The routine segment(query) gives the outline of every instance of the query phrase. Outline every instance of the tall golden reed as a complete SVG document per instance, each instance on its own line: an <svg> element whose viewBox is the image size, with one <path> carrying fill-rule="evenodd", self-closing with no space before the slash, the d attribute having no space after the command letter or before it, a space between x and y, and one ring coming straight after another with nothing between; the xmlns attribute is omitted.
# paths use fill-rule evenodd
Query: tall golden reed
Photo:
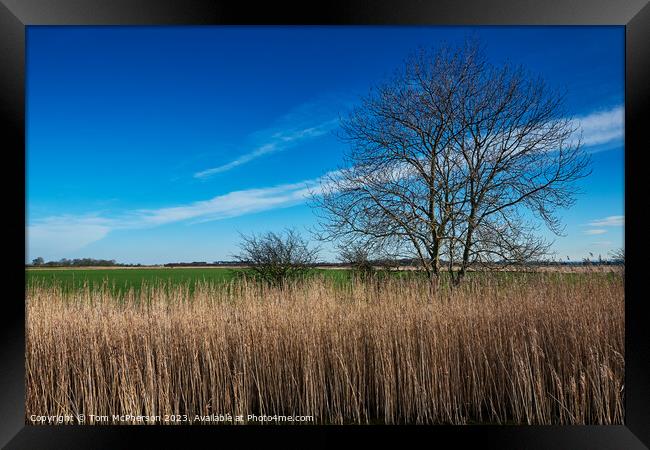
<svg viewBox="0 0 650 450"><path fill-rule="evenodd" d="M427 301L428 284L414 279L375 280L342 285L321 277L274 288L241 279L226 285L200 285L192 292L188 286L151 286L119 298L106 288L68 293L56 286L32 285L27 290L26 414L144 415L187 414L191 422L198 415L312 415L316 423L384 423L465 424L470 423L563 424L619 424L623 423L624 343L624 318L623 277L601 274L577 275L539 274L527 277L478 277L452 292L443 290L434 302Z"/></svg>

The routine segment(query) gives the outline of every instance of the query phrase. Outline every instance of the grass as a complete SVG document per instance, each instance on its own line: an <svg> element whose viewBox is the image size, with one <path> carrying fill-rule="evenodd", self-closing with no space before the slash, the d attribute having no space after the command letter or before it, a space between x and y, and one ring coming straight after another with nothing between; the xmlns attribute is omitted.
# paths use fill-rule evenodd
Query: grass
<svg viewBox="0 0 650 450"><path fill-rule="evenodd" d="M139 289L143 283L148 285L167 284L189 284L193 286L198 282L221 283L230 281L237 277L237 273L241 273L242 269L218 268L172 268L114 269L34 269L26 271L26 281L28 285L38 283L46 285L60 285L65 289L80 289L87 285L91 288L100 288L105 285L116 291L121 292L131 289Z"/></svg>
<svg viewBox="0 0 650 450"><path fill-rule="evenodd" d="M118 297L114 290L99 286L65 289L62 284L30 283L27 287L26 415L92 414L96 415L137 414L155 417L176 414L186 415L191 423L197 415L280 414L313 416L316 423L388 423L463 424L471 423L564 424L623 424L624 336L624 283L622 275L589 274L575 278L542 273L523 276L474 276L454 292L443 288L434 302L427 301L428 285L418 277L389 277L382 280L337 282L336 276L322 274L280 287L271 287L240 279L195 282L192 291L188 281L131 290Z"/></svg>

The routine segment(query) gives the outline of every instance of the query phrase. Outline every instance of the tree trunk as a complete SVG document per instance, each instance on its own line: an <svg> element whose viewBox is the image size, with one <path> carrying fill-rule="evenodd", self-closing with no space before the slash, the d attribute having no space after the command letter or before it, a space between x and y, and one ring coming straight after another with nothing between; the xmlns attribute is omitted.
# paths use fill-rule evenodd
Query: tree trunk
<svg viewBox="0 0 650 450"><path fill-rule="evenodd" d="M463 254L463 259L461 263L461 266L454 280L454 284L456 287L460 285L466 274L466 270L468 265L469 255L469 247L471 244L471 238L467 238L466 245Z"/></svg>
<svg viewBox="0 0 650 450"><path fill-rule="evenodd" d="M440 245L435 216L435 153L432 153L429 163L430 176L429 185L429 194L428 217L432 241L432 247L429 253L432 260L432 266L430 278L430 284L429 301L432 303L438 291L440 283L439 277L440 269L440 262L439 257Z"/></svg>
<svg viewBox="0 0 650 450"><path fill-rule="evenodd" d="M474 228L475 214L476 209L474 205L473 205L469 216L467 234L464 246L463 253L463 257L460 268L454 281L455 286L457 286L461 283L464 278L466 274L466 270L468 266L470 253L470 249L472 245L472 240Z"/></svg>
<svg viewBox="0 0 650 450"><path fill-rule="evenodd" d="M461 267L461 268L453 279L453 285L454 287L458 287L465 276L466 270L465 272L465 267Z"/></svg>
<svg viewBox="0 0 650 450"><path fill-rule="evenodd" d="M439 256L436 252L432 262L432 266L429 275L429 301L432 302L437 294L440 286L440 265Z"/></svg>
<svg viewBox="0 0 650 450"><path fill-rule="evenodd" d="M437 294L439 289L440 282L439 277L439 273L437 272L432 271L430 275L429 286L429 302L433 302L433 301Z"/></svg>

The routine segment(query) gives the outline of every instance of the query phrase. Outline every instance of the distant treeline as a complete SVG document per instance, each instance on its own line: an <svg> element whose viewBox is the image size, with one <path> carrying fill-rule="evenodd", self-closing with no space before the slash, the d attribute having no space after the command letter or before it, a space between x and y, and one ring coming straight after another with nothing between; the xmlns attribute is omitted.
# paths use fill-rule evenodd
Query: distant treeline
<svg viewBox="0 0 650 450"><path fill-rule="evenodd" d="M118 263L114 260L97 259L89 258L83 258L71 259L63 258L57 261L49 261L45 262L43 258L40 257L33 260L31 265L34 266L62 267L73 266L77 267L80 266L114 266L137 267L142 265L140 264L122 264Z"/></svg>
<svg viewBox="0 0 650 450"><path fill-rule="evenodd" d="M193 262L181 262L167 263L162 266L167 267L173 267L196 266L217 267L220 266L237 266L243 263L236 261L215 261L210 263L203 261L195 261Z"/></svg>
<svg viewBox="0 0 650 450"><path fill-rule="evenodd" d="M142 267L142 264L127 264L119 263L113 260L86 258L70 259L64 258L57 261L50 261L46 262L41 258L35 258L30 266L41 267L74 267L93 266ZM586 259L582 261L537 261L520 264L523 266L571 266L594 265L619 265L624 264L622 260L614 259L606 260L602 259L598 260L590 260ZM191 262L176 262L163 264L164 267L215 267L240 266L244 263L237 261L216 261L212 262L198 261ZM370 264L379 266L392 267L417 267L419 262L416 259L406 259L369 261ZM346 267L350 265L349 263L339 262L322 262L315 265L318 267ZM446 265L445 260L440 263ZM491 264L498 266L498 262Z"/></svg>

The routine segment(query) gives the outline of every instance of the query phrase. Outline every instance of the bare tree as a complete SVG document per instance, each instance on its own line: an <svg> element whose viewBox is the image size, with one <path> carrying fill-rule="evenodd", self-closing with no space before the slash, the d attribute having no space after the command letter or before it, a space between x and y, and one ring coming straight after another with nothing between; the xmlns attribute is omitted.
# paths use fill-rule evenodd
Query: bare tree
<svg viewBox="0 0 650 450"><path fill-rule="evenodd" d="M283 233L268 232L260 235L241 235L240 253L233 256L236 260L251 267L260 278L273 284L279 284L289 278L303 275L317 263L318 248L310 248L307 240L303 239L298 232L292 229L288 229Z"/></svg>
<svg viewBox="0 0 650 450"><path fill-rule="evenodd" d="M541 223L558 235L562 228L556 211L574 204L576 191L575 181L588 174L588 157L582 152L575 123L563 113L563 95L547 88L543 80L529 76L522 68L489 65L477 43L469 42L460 48L445 47L436 52L423 50L411 56L392 79L372 90L341 124L341 137L348 145L344 167L326 177L313 201L319 208L321 219L320 239L329 240L362 240L397 257L416 258L432 280L432 291L436 289L444 260L455 284L460 282L470 266L520 263L541 257L550 245L535 233Z"/></svg>

